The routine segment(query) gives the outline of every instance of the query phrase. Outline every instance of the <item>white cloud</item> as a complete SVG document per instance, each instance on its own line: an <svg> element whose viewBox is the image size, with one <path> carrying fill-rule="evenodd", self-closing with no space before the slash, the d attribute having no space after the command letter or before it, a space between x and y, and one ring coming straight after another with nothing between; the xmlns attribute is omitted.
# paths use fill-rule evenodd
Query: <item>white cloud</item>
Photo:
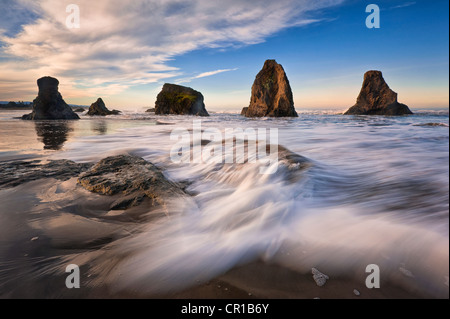
<svg viewBox="0 0 450 319"><path fill-rule="evenodd" d="M31 12L39 18L22 26L22 31L9 36L0 33L0 40L5 46L0 50L10 58L0 64L0 86L3 93L5 85L11 90L35 92L35 79L45 75L57 76L69 96L116 94L134 85L151 83L184 75L182 71L169 65L171 60L190 51L205 48L221 48L240 45L249 45L262 42L267 37L285 28L313 23L312 13L316 10L339 4L344 0L209 0L136 0L132 1L112 0L77 0L81 13L81 29L68 29L65 25L67 15L66 6L74 1L48 0L19 0L24 11ZM196 78L208 76L231 70L219 70L200 74ZM82 89L79 81L90 88Z"/></svg>
<svg viewBox="0 0 450 319"><path fill-rule="evenodd" d="M205 72L192 77L184 78L180 79L175 82L179 83L185 83L193 81L191 80L202 78L211 76L226 72L235 71L239 69L235 68L233 69L220 69L218 70Z"/></svg>
<svg viewBox="0 0 450 319"><path fill-rule="evenodd" d="M407 2L405 3L388 8L391 10L395 9L404 8L405 8L416 4L416 2Z"/></svg>

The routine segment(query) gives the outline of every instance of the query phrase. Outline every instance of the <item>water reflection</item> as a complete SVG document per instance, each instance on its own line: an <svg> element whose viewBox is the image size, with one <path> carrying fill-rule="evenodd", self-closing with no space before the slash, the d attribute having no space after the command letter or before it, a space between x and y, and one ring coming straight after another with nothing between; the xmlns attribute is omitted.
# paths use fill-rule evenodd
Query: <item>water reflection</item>
<svg viewBox="0 0 450 319"><path fill-rule="evenodd" d="M69 133L73 131L73 124L69 121L39 121L35 122L35 126L36 132L38 136L38 140L42 142L45 150L60 150L68 139Z"/></svg>
<svg viewBox="0 0 450 319"><path fill-rule="evenodd" d="M99 135L106 135L108 131L108 125L106 121L100 120L98 121L92 121L91 124L91 129Z"/></svg>

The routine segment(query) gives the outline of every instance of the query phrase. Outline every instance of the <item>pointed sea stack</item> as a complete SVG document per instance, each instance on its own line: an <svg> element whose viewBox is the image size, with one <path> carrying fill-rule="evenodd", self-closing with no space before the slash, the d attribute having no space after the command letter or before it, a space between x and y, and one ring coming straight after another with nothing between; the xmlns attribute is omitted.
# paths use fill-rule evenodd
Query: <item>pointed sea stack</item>
<svg viewBox="0 0 450 319"><path fill-rule="evenodd" d="M33 102L33 110L31 114L24 115L21 119L28 120L66 120L79 119L79 117L63 99L58 90L59 82L56 78L48 77L43 77L38 80L37 83L39 90L37 98Z"/></svg>
<svg viewBox="0 0 450 319"><path fill-rule="evenodd" d="M241 114L250 117L299 117L295 110L292 91L287 77L283 67L274 60L267 60L265 63L263 68L256 77L255 81L252 87L252 94L249 108L243 109Z"/></svg>
<svg viewBox="0 0 450 319"><path fill-rule="evenodd" d="M105 104L103 100L99 97L98 100L90 106L89 110L87 114L87 115L94 116L102 116L113 115L117 115L121 113L120 111L116 110L111 111L107 109Z"/></svg>
<svg viewBox="0 0 450 319"><path fill-rule="evenodd" d="M180 115L186 115L209 116L209 115L205 107L203 94L191 88L173 84L169 84L165 83L162 90L157 97L157 100L155 106L155 115L162 115L173 114Z"/></svg>
<svg viewBox="0 0 450 319"><path fill-rule="evenodd" d="M360 93L357 99L357 103L346 112L345 115L408 115L413 114L407 106L398 102L396 93L389 88L382 75L382 71L369 71L365 73L363 85Z"/></svg>

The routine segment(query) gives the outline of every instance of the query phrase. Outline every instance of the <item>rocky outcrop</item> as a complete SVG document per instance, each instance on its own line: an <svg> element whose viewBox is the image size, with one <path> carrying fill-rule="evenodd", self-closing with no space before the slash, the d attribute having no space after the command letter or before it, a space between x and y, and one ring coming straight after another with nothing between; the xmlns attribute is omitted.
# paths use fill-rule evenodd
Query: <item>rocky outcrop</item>
<svg viewBox="0 0 450 319"><path fill-rule="evenodd" d="M44 164L38 160L34 161L28 161L6 162L0 163L0 189L15 187L25 183L45 178L53 178L64 181L77 176L88 169L93 165L89 163L77 163L67 160L56 160L50 161Z"/></svg>
<svg viewBox="0 0 450 319"><path fill-rule="evenodd" d="M155 113L156 112L156 108L151 108L146 111L148 113Z"/></svg>
<svg viewBox="0 0 450 319"><path fill-rule="evenodd" d="M79 107L81 108L76 108L72 110L76 113L83 113L87 110L86 109Z"/></svg>
<svg viewBox="0 0 450 319"><path fill-rule="evenodd" d="M101 98L98 98L98 100L90 106L89 110L87 114L87 115L94 116L100 116L115 115L119 115L121 112L117 110L113 110L113 111L108 110L104 102Z"/></svg>
<svg viewBox="0 0 450 319"><path fill-rule="evenodd" d="M242 117L243 116L246 116L247 113L249 108L248 107L244 107L241 112Z"/></svg>
<svg viewBox="0 0 450 319"><path fill-rule="evenodd" d="M397 93L391 90L385 81L380 71L368 71L364 76L364 80L362 88L355 105L348 110L344 115L404 115L413 114L407 106L398 102L397 97Z"/></svg>
<svg viewBox="0 0 450 319"><path fill-rule="evenodd" d="M247 109L243 108L242 115L249 117L299 117L295 110L292 91L287 77L283 67L274 60L267 60L264 65L263 69L259 73L256 78L252 87L252 93L250 105Z"/></svg>
<svg viewBox="0 0 450 319"><path fill-rule="evenodd" d="M155 113L158 115L174 114L181 115L186 115L209 116L209 115L205 107L203 94L191 88L173 84L169 84L165 83L157 98L155 106Z"/></svg>
<svg viewBox="0 0 450 319"><path fill-rule="evenodd" d="M33 110L31 114L24 115L21 119L28 120L54 120L65 119L63 120L79 119L79 117L63 99L58 90L59 82L57 79L50 77L43 77L38 80L37 83L39 90L38 96L33 102Z"/></svg>
<svg viewBox="0 0 450 319"><path fill-rule="evenodd" d="M121 195L111 206L112 210L121 210L140 205L147 198L152 201L152 206L165 206L169 198L174 197L187 196L180 186L166 179L160 170L154 165L139 157L127 155L121 155L104 159L79 177L78 182L80 185L89 191L110 196Z"/></svg>

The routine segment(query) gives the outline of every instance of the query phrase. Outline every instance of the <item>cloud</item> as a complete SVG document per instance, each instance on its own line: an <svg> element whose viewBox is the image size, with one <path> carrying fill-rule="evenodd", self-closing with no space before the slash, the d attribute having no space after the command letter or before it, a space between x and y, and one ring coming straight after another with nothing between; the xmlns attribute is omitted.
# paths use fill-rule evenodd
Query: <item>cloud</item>
<svg viewBox="0 0 450 319"><path fill-rule="evenodd" d="M408 7L416 4L416 2L407 2L396 6L390 7L389 10L397 9L402 8Z"/></svg>
<svg viewBox="0 0 450 319"><path fill-rule="evenodd" d="M2 12L10 10L13 22L0 26L7 31L0 36L0 92L6 92L3 88L8 85L10 95L14 90L35 92L35 79L45 75L57 76L69 96L117 94L131 87L183 76L183 71L170 65L173 59L190 51L208 48L223 48L261 43L269 36L281 30L294 26L300 26L316 22L315 11L342 3L345 0L226 0L136 0L132 1L112 0L76 0L81 12L81 29L69 29L65 26L67 15L66 6L74 1L48 0L2 0L9 5L0 4ZM230 70L220 70L201 74L196 77L208 76ZM23 23L18 28L17 23L22 19Z"/></svg>
<svg viewBox="0 0 450 319"><path fill-rule="evenodd" d="M235 71L239 69L235 68L233 69L223 69L212 71L205 72L192 77L184 78L180 79L175 82L179 83L185 83L193 81L191 80L202 78L211 76L226 72Z"/></svg>

